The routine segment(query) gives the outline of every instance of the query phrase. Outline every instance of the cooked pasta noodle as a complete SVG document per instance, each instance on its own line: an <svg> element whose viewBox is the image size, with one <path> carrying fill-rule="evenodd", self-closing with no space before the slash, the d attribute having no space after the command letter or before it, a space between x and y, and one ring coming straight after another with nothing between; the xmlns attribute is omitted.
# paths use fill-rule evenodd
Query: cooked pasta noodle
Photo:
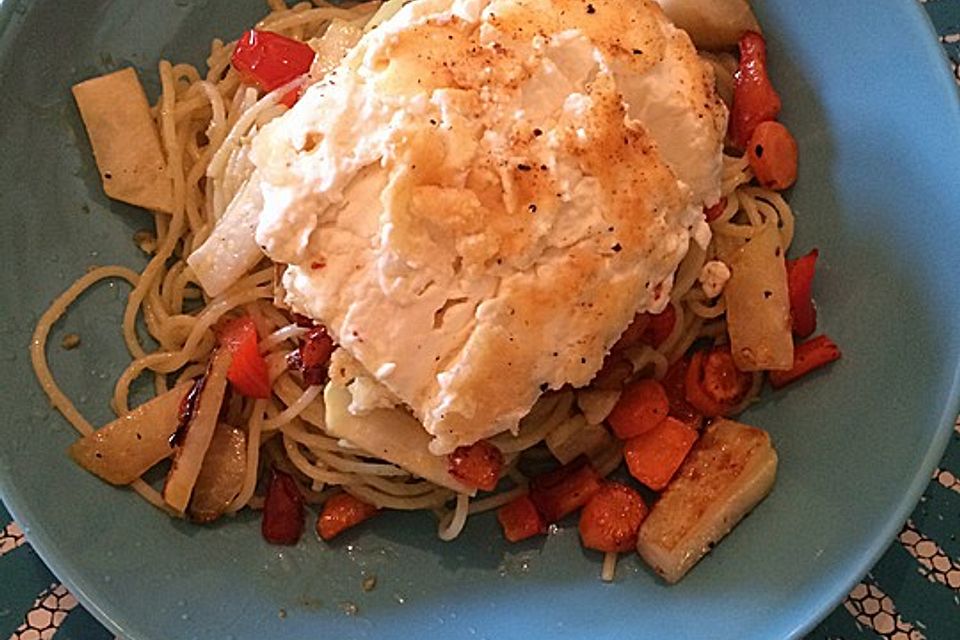
<svg viewBox="0 0 960 640"><path fill-rule="evenodd" d="M129 410L130 385L144 374L152 374L157 394L164 392L172 379L185 380L202 374L215 344L214 328L223 318L241 310L254 318L264 339L259 343L273 372L285 368L287 357L307 331L274 306L274 266L265 260L223 293L211 299L203 291L185 258L208 237L251 170L243 145L252 133L286 110L279 99L295 85L289 84L261 97L255 89L243 85L229 62L235 43L212 42L205 75L191 65L160 62L159 73L162 91L154 113L173 187L173 213L154 213L156 249L141 273L122 267L100 267L82 276L54 301L38 322L31 345L31 357L37 376L52 403L81 434L90 434L94 428L56 384L46 359L45 348L52 327L83 292L107 279L123 279L132 286L120 329L132 360L116 381L112 406L119 416ZM263 467L275 458L298 475L311 502L323 502L335 486L380 508L437 510L440 539L453 540L464 529L469 515L498 508L526 491L526 477L515 467L521 456L542 456L544 440L579 412L570 389L543 395L515 433L503 433L491 439L511 464L506 474L516 485L502 493L475 499L431 483L325 432L322 386L308 386L294 373L279 375L271 399L244 399L238 410L246 438L246 458L241 488L227 512L263 505L257 484ZM755 186L746 158L724 157L722 184L725 207L712 223L713 239L705 249L693 244L676 274L670 301L677 319L669 336L658 347L642 346L628 353L634 371L658 378L699 339L724 340L724 299L709 299L697 285L704 263L724 255L753 236L765 224L777 224L785 250L793 239L794 219L789 205L778 193ZM374 15L372 5L344 9L306 1L289 8L280 0L268 0L271 12L259 26L302 40L320 36L335 17L361 26ZM622 463L621 447L613 445L594 461L599 472L606 476ZM153 505L166 510L161 495L140 479L132 487ZM613 580L617 554L605 556L602 579ZM753 373L753 386L742 406L754 401L764 377ZM141 316L156 349L151 349L136 327Z"/></svg>

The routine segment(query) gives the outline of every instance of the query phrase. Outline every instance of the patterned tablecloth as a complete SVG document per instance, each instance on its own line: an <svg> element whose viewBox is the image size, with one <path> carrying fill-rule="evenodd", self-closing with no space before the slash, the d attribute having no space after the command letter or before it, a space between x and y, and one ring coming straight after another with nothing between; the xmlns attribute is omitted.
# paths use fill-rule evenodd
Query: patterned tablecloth
<svg viewBox="0 0 960 640"><path fill-rule="evenodd" d="M882 559L850 593L843 603L809 636L807 640L960 640L960 508L960 424L959 420L946 453L920 503ZM114 637L96 622L46 567L26 542L18 526L0 504L0 637L12 640L47 640L56 636L57 640L109 640ZM940 41L950 57L953 73L960 85L960 0L920 0L935 24Z"/></svg>

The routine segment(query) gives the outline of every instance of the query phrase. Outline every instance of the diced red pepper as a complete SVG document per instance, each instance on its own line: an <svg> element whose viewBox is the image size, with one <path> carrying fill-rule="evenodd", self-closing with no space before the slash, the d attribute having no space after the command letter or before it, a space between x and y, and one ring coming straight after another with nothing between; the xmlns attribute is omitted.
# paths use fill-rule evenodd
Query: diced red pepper
<svg viewBox="0 0 960 640"><path fill-rule="evenodd" d="M502 453L496 446L486 441L480 441L472 445L458 447L448 457L448 473L468 486L488 491L493 491L498 483L504 462Z"/></svg>
<svg viewBox="0 0 960 640"><path fill-rule="evenodd" d="M341 492L329 497L324 503L316 525L317 534L324 540L330 540L346 530L376 515L379 511L376 507L357 498L345 492Z"/></svg>
<svg viewBox="0 0 960 640"><path fill-rule="evenodd" d="M781 110L781 99L771 83L767 70L765 39L758 33L748 30L739 41L740 60L738 69L734 77L734 98L730 118L730 136L733 143L738 149L746 149L750 139L758 125L763 122L775 120Z"/></svg>
<svg viewBox="0 0 960 640"><path fill-rule="evenodd" d="M644 341L644 337L650 320L650 314L644 313L640 313L635 316L633 320L612 348L611 351L615 353L628 349Z"/></svg>
<svg viewBox="0 0 960 640"><path fill-rule="evenodd" d="M726 209L728 202L726 197L724 196L714 205L710 207L704 207L704 215L707 223L712 222L720 217Z"/></svg>
<svg viewBox="0 0 960 640"><path fill-rule="evenodd" d="M311 385L324 384L328 374L327 365L336 346L323 325L314 325L306 336L300 340L298 348L288 356L288 365L300 371L306 384Z"/></svg>
<svg viewBox="0 0 960 640"><path fill-rule="evenodd" d="M566 465L533 479L530 486L530 498L546 522L556 522L580 508L598 491L601 485L599 475L591 465L585 456L581 456Z"/></svg>
<svg viewBox="0 0 960 640"><path fill-rule="evenodd" d="M703 415L686 400L686 377L690 362L689 358L683 357L672 364L668 370L662 382L669 401L669 415L694 429L699 429L703 420Z"/></svg>
<svg viewBox="0 0 960 640"><path fill-rule="evenodd" d="M659 491L665 488L686 457L698 436L697 431L673 418L667 418L653 430L626 441L624 448L624 455L629 472L637 480L655 491Z"/></svg>
<svg viewBox="0 0 960 640"><path fill-rule="evenodd" d="M502 527L505 538L511 542L517 542L544 533L547 525L528 495L521 495L497 510L497 518Z"/></svg>
<svg viewBox="0 0 960 640"><path fill-rule="evenodd" d="M643 334L642 341L647 344L655 348L661 346L669 337L673 331L676 321L676 312L673 304L668 304L664 311L658 314L648 314L649 320L646 329Z"/></svg>
<svg viewBox="0 0 960 640"><path fill-rule="evenodd" d="M728 346L724 346L696 352L693 356L687 372L685 385L686 399L690 404L705 415L711 417L732 415L746 397L752 385L752 376L736 368Z"/></svg>
<svg viewBox="0 0 960 640"><path fill-rule="evenodd" d="M238 41L231 59L232 66L239 72L246 83L256 85L268 93L291 82L309 71L316 53L307 44L269 31L249 30L242 35ZM282 102L291 107L298 99L298 91L295 90L283 97Z"/></svg>
<svg viewBox="0 0 960 640"><path fill-rule="evenodd" d="M639 435L656 427L662 420L666 418L669 410L669 400L663 386L657 381L649 378L640 380L625 387L619 399L607 419L615 435L621 439L627 439Z"/></svg>
<svg viewBox="0 0 960 640"><path fill-rule="evenodd" d="M772 386L778 389L808 374L813 371L839 359L842 355L839 348L827 335L822 335L795 346L794 351L794 362L791 369L784 371L770 371L768 377Z"/></svg>
<svg viewBox="0 0 960 640"><path fill-rule="evenodd" d="M296 544L300 539L304 525L304 513L303 498L293 478L280 470L272 469L262 513L261 531L264 539L273 544L288 545Z"/></svg>
<svg viewBox="0 0 960 640"><path fill-rule="evenodd" d="M815 273L815 266L819 254L816 248L806 255L786 262L790 307L792 323L792 331L796 337L805 338L813 334L816 328L817 314L812 298L812 286Z"/></svg>
<svg viewBox="0 0 960 640"><path fill-rule="evenodd" d="M227 321L219 331L219 341L222 346L232 353L233 359L226 375L235 390L242 395L252 398L269 398L271 394L271 387L268 368L265 360L259 351L259 341L255 323L248 315Z"/></svg>
<svg viewBox="0 0 960 640"><path fill-rule="evenodd" d="M616 482L607 482L601 488L585 505L580 516L579 527L580 536L584 547L604 552L625 552L632 551L636 545L639 528L648 513L648 509L642 498L634 489Z"/></svg>

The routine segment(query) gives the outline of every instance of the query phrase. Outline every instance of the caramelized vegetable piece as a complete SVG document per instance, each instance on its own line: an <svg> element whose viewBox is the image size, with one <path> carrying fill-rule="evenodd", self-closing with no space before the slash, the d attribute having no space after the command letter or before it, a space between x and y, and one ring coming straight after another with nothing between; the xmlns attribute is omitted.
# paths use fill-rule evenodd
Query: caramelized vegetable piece
<svg viewBox="0 0 960 640"><path fill-rule="evenodd" d="M819 253L816 248L807 254L794 260L788 260L786 264L791 317L793 334L800 338L805 338L813 334L816 329L817 317L817 312L812 299L812 286L815 273L815 268Z"/></svg>
<svg viewBox="0 0 960 640"><path fill-rule="evenodd" d="M378 508L344 492L333 495L324 503L322 511L317 521L316 529L319 536L325 540L330 540L346 530L372 517L378 513Z"/></svg>
<svg viewBox="0 0 960 640"><path fill-rule="evenodd" d="M156 397L94 432L75 442L69 449L70 456L85 469L114 485L126 485L131 483L156 464L172 455L174 451L169 443L179 424L180 405L193 383L184 383Z"/></svg>
<svg viewBox="0 0 960 640"><path fill-rule="evenodd" d="M796 140L787 128L778 122L768 121L757 126L747 145L747 156L749 164L758 182L764 187L779 191L785 190L795 183L798 170L798 146Z"/></svg>
<svg viewBox="0 0 960 640"><path fill-rule="evenodd" d="M733 357L738 368L743 371L789 369L793 359L793 345L786 271L780 232L774 221L770 221L745 244L734 252L727 261L732 274L722 293L727 307L727 324Z"/></svg>
<svg viewBox="0 0 960 640"><path fill-rule="evenodd" d="M584 506L580 516L579 533L584 547L604 552L624 552L632 550L636 545L639 527L649 511L640 495L630 487L616 482L606 482Z"/></svg>
<svg viewBox="0 0 960 640"><path fill-rule="evenodd" d="M765 431L728 420L718 420L709 426L640 528L637 547L639 553L650 566L668 582L676 582L769 493L776 475L777 456Z"/></svg>
<svg viewBox="0 0 960 640"><path fill-rule="evenodd" d="M459 447L448 456L448 469L450 474L468 486L487 491L491 491L497 486L503 465L503 455L496 446L486 441L480 441L472 445Z"/></svg>
<svg viewBox="0 0 960 640"><path fill-rule="evenodd" d="M531 482L529 496L539 512L548 523L556 522L580 508L600 489L600 477L586 458L579 458L571 463L535 478Z"/></svg>
<svg viewBox="0 0 960 640"><path fill-rule="evenodd" d="M621 439L626 439L640 435L654 428L667 417L669 409L669 402L666 392L663 387L658 381L651 379L643 379L625 387L620 399L607 419L615 435Z"/></svg>
<svg viewBox="0 0 960 640"><path fill-rule="evenodd" d="M662 345L672 333L676 322L676 310L672 304L668 304L664 311L658 314L646 314L648 317L648 323L645 330L642 335L641 340L645 343L656 348Z"/></svg>
<svg viewBox="0 0 960 640"><path fill-rule="evenodd" d="M304 510L303 499L294 479L289 475L276 469L272 469L263 509L261 524L261 533L265 540L273 544L286 545L292 545L297 543L301 537L304 526Z"/></svg>
<svg viewBox="0 0 960 640"><path fill-rule="evenodd" d="M220 517L227 509L242 489L246 468L246 437L243 431L220 422L216 428L193 491L188 512L191 518L198 522L210 522Z"/></svg>
<svg viewBox="0 0 960 640"><path fill-rule="evenodd" d="M521 495L497 510L497 518L502 527L505 538L510 542L517 542L546 532L546 524L543 518L528 495Z"/></svg>
<svg viewBox="0 0 960 640"><path fill-rule="evenodd" d="M697 439L697 432L674 418L667 418L655 429L627 441L624 447L624 455L629 472L637 480L653 490L658 491L666 487Z"/></svg>
<svg viewBox="0 0 960 640"><path fill-rule="evenodd" d="M246 397L266 399L271 395L268 367L264 358L259 352L259 341L255 322L248 316L243 316L227 322L219 332L219 342L233 355L227 377L235 390Z"/></svg>
<svg viewBox="0 0 960 640"><path fill-rule="evenodd" d="M222 348L216 350L208 367L199 397L191 416L177 434L174 460L163 489L164 502L180 513L185 512L217 424L227 383L226 375L232 359L229 353Z"/></svg>
<svg viewBox="0 0 960 640"><path fill-rule="evenodd" d="M134 68L127 68L122 70L82 82L73 87L73 93L92 147L106 195L113 199L155 211L173 213L173 184L166 170L166 159L155 122L146 95Z"/></svg>
<svg viewBox="0 0 960 640"><path fill-rule="evenodd" d="M693 356L686 374L686 400L701 413L709 417L728 416L734 414L746 397L752 385L752 376L737 369L729 348L723 346L696 352Z"/></svg>
<svg viewBox="0 0 960 640"><path fill-rule="evenodd" d="M739 41L740 60L738 70L735 75L734 102L730 117L730 129L729 134L732 142L738 149L745 149L758 125L764 122L775 120L781 110L781 100L768 77L766 57L766 44L762 35L753 31L748 31L742 35Z"/></svg>
<svg viewBox="0 0 960 640"><path fill-rule="evenodd" d="M721 49L735 46L742 33L749 30L758 31L759 26L747 0L657 0L670 20L688 33L698 49Z"/></svg>
<svg viewBox="0 0 960 640"><path fill-rule="evenodd" d="M795 359L793 367L786 371L773 371L768 374L771 385L775 388L780 388L810 373L815 370L839 359L841 355L839 348L827 335L821 335L797 346L795 350Z"/></svg>
<svg viewBox="0 0 960 640"><path fill-rule="evenodd" d="M727 198L724 196L714 205L710 207L704 207L704 215L707 222L712 222L719 218L725 211L728 203Z"/></svg>

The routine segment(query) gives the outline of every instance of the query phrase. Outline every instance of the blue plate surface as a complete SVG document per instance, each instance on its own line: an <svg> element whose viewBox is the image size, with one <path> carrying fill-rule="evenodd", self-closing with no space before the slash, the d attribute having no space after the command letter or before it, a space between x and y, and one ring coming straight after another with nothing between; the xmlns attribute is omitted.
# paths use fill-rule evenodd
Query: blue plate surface
<svg viewBox="0 0 960 640"><path fill-rule="evenodd" d="M207 529L169 520L125 491L110 488L73 465L64 455L74 433L47 403L30 373L27 346L33 324L51 299L91 264L143 264L130 237L151 224L145 213L105 200L68 87L78 80L132 63L150 85L159 58L199 61L213 36L234 37L263 11L257 0L94 0L0 2L0 219L5 223L0 245L5 267L0 273L0 352L6 375L0 390L0 486L5 500L45 560L97 618L132 640L236 638L525 638L798 638L829 611L879 556L915 503L945 443L957 409L960 349L960 289L955 285L960 258L960 104L926 18L915 3L879 0L867 7L854 2L766 0L755 4L771 45L773 72L785 102L784 116L801 143L801 176L791 198L798 215L797 250L819 246L823 264L816 288L822 327L844 347L845 360L783 394L770 394L745 419L770 430L780 451L781 469L775 492L678 586L664 587L634 558L624 559L612 586L598 582L599 555L581 550L573 522L545 540L506 546L492 517L471 519L465 534L453 544L436 541L432 517L420 514L388 514L330 546L308 537L292 549L265 546L251 515ZM127 358L117 330L125 288L103 286L85 296L51 338L50 358L60 381L92 420L105 421L110 387ZM67 331L82 335L82 348L63 352L58 341ZM366 594L360 584L367 575L377 575L377 589Z"/></svg>

